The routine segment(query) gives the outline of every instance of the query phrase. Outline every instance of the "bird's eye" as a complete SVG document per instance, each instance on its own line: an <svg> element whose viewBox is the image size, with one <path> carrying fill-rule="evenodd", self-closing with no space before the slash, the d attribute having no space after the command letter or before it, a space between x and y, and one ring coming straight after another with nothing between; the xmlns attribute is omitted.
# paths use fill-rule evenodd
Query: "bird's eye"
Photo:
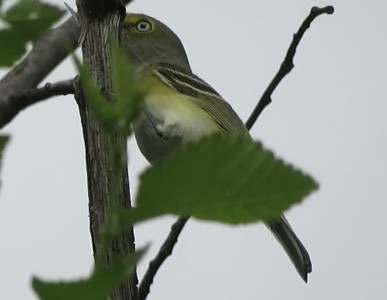
<svg viewBox="0 0 387 300"><path fill-rule="evenodd" d="M142 32L148 32L152 30L152 25L149 21L143 20L139 21L136 25L136 27L137 31Z"/></svg>

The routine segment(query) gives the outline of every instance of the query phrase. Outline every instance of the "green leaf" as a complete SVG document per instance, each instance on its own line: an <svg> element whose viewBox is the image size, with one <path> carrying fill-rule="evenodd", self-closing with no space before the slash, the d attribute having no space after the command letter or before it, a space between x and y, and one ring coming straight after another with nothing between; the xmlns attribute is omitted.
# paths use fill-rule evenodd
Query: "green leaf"
<svg viewBox="0 0 387 300"><path fill-rule="evenodd" d="M117 112L115 107L113 103L109 102L102 94L100 89L94 80L89 70L84 66L74 54L73 59L80 74L80 78L84 94L88 102L93 109L94 113L100 122L106 130L111 131L116 127L117 117Z"/></svg>
<svg viewBox="0 0 387 300"><path fill-rule="evenodd" d="M9 136L4 135L0 135L0 164L1 162L2 156L3 150L4 152L5 147L9 140Z"/></svg>
<svg viewBox="0 0 387 300"><path fill-rule="evenodd" d="M127 226L132 222L165 214L172 214L184 216L191 216L201 219L233 224L239 224L271 219L277 216L284 210L301 200L318 187L314 179L282 160L275 157L272 152L263 148L261 144L242 137L227 137L215 135L183 146L171 155L143 173L137 197L137 208L120 218L130 217L129 221L123 221L123 226Z"/></svg>
<svg viewBox="0 0 387 300"><path fill-rule="evenodd" d="M0 31L0 66L10 66L25 53L26 50L24 38L19 35L17 31L10 29L4 29Z"/></svg>
<svg viewBox="0 0 387 300"><path fill-rule="evenodd" d="M9 137L4 135L0 135L0 169L1 171L2 161L3 152L5 148L5 147L9 140ZM0 183L1 185L1 180Z"/></svg>
<svg viewBox="0 0 387 300"><path fill-rule="evenodd" d="M128 57L120 47L114 41L112 44L112 58L113 84L116 101L116 105L119 107L118 112L119 124L123 129L130 133L131 124L137 115L139 109L139 105L145 95L145 92L141 85L140 81L135 78L135 71L133 66Z"/></svg>
<svg viewBox="0 0 387 300"><path fill-rule="evenodd" d="M143 255L147 249L144 249L120 259L118 259L109 266L96 268L90 277L86 279L70 282L46 282L34 277L32 283L33 288L38 295L40 299L45 300L106 300L113 290L126 280L133 275L136 265L139 260Z"/></svg>
<svg viewBox="0 0 387 300"><path fill-rule="evenodd" d="M57 21L64 15L65 11L56 6L36 0L20 0L6 11L3 15L3 20L12 26L10 27L24 37L25 41L34 41L39 37Z"/></svg>
<svg viewBox="0 0 387 300"><path fill-rule="evenodd" d="M2 157L2 153L5 147L9 140L9 136L4 135L0 135L0 161Z"/></svg>
<svg viewBox="0 0 387 300"><path fill-rule="evenodd" d="M131 129L131 123L137 115L139 105L146 93L141 82L135 78L134 69L130 62L123 51L113 44L112 51L112 69L114 96L114 100L110 101L103 97L100 89L95 82L88 69L79 62L78 58L74 57L75 62L80 73L82 86L87 99L99 121L107 131L115 131L129 136Z"/></svg>

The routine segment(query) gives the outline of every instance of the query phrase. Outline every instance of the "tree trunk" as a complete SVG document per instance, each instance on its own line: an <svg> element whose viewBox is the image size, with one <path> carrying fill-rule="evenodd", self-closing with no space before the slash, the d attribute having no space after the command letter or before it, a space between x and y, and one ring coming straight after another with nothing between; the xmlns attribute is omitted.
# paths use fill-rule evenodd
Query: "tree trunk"
<svg viewBox="0 0 387 300"><path fill-rule="evenodd" d="M105 224L107 212L110 206L110 198L109 191L114 180L115 172L112 159L112 144L127 150L127 139L117 134L106 133L96 119L86 99L81 94L78 98L79 107L83 129L86 152L90 222L90 227L93 245L94 258L101 248L101 228ZM80 15L81 35L81 43L83 55L83 63L91 72L100 88L108 95L112 95L111 66L111 53L109 43L109 38L118 36L118 26L124 10L120 4L110 0L78 0L77 4ZM132 231L112 241L108 248L104 263L109 264L115 258L134 251L134 235ZM112 293L111 299L137 300L137 274L123 284ZM117 193L119 204L125 207L131 207L127 165L120 172L119 180L120 184Z"/></svg>

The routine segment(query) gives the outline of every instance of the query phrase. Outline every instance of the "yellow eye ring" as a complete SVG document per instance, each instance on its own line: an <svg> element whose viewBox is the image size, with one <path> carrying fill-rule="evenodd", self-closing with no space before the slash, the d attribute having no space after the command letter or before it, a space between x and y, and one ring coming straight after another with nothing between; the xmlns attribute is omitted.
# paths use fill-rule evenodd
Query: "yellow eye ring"
<svg viewBox="0 0 387 300"><path fill-rule="evenodd" d="M140 20L140 21L136 23L135 27L138 32L148 32L152 30L152 23L146 20Z"/></svg>

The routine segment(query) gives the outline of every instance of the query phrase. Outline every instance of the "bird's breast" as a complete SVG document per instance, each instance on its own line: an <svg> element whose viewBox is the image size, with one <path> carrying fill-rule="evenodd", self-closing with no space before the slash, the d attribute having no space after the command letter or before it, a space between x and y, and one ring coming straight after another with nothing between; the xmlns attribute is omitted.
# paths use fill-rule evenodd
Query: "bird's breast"
<svg viewBox="0 0 387 300"><path fill-rule="evenodd" d="M208 113L203 110L195 101L199 101L185 95L176 93L172 93L170 94L150 94L145 100L145 109L155 118L164 125L176 126L176 136L181 137L184 141L195 140L219 130L218 126Z"/></svg>
<svg viewBox="0 0 387 300"><path fill-rule="evenodd" d="M203 110L195 101L188 96L175 92L171 93L150 93L144 100L143 110L133 126L136 139L139 147L144 156L150 161L163 157L169 153L174 148L182 142L196 140L204 136L209 135L219 130L218 126L208 113ZM164 128L167 132L161 132L157 129Z"/></svg>

